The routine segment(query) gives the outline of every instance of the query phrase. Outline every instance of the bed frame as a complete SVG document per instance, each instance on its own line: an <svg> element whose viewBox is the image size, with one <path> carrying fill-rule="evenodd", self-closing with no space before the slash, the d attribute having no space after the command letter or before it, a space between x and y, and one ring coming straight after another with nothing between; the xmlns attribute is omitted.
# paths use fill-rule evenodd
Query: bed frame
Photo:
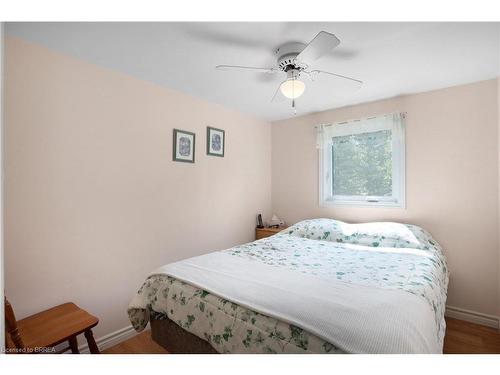
<svg viewBox="0 0 500 375"><path fill-rule="evenodd" d="M151 335L153 340L164 348L170 353L175 354L216 354L217 352L208 342L183 329L171 320L167 318L163 319L154 319L152 316L150 321L151 329Z"/></svg>

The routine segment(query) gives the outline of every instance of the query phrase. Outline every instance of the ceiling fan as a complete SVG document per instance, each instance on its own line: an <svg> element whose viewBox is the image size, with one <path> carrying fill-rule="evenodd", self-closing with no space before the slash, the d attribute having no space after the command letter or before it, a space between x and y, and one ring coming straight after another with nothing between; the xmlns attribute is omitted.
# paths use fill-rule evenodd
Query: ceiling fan
<svg viewBox="0 0 500 375"><path fill-rule="evenodd" d="M334 73L320 70L310 70L315 61L327 54L340 44L340 40L334 35L325 31L320 31L308 45L298 42L291 42L281 45L275 52L277 59L277 65L273 67L267 68L233 65L217 65L216 68L225 70L231 69L266 72L271 73L284 72L286 77L279 86L272 97L271 101L276 101L280 99L287 98L292 100L292 107L296 113L295 100L301 96L305 91L306 85L300 77L307 76L312 82L322 76L341 79L355 88L360 88L363 82L357 79Z"/></svg>

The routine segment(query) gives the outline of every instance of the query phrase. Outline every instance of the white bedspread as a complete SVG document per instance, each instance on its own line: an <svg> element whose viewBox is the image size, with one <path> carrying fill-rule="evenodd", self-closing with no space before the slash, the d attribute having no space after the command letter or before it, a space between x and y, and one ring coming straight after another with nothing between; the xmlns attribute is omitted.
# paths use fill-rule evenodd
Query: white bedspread
<svg viewBox="0 0 500 375"><path fill-rule="evenodd" d="M300 327L350 353L442 353L442 347L437 337L435 317L431 306L423 297L398 289L387 289L345 282L327 274L313 275L291 269L279 268L249 259L232 255L226 252L215 252L209 254L166 265L156 270L153 274L166 274L201 288L247 308Z"/></svg>

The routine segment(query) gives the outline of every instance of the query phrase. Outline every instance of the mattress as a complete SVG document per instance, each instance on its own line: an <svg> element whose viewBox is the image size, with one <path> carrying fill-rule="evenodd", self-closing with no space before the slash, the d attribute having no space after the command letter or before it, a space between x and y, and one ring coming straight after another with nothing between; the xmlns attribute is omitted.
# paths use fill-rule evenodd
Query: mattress
<svg viewBox="0 0 500 375"><path fill-rule="evenodd" d="M131 322L136 330L143 330L152 316L156 319L169 318L185 330L205 340L219 353L310 353L403 352L439 352L442 348L445 328L444 315L448 277L446 260L440 247L428 232L419 227L395 223L348 224L329 219L315 219L301 222L274 236L218 252L218 259L236 259L249 269L260 267L275 277L281 273L296 281L302 278L313 285L331 285L346 291L346 296L361 291L359 302L370 296L399 295L385 311L391 312L403 309L405 314L411 314L413 303L418 304L421 313L431 318L423 319L417 312L398 326L398 319L388 323L371 317L376 316L377 300L371 305L359 303L359 308L351 305L347 315L334 308L313 314L304 321L287 312L273 309L271 296L259 303L267 289L263 289L256 295L250 295L257 290L248 279L237 291L224 291L229 279L219 288L215 288L198 268L193 276L177 271L172 266L155 271L144 283L130 304L128 311ZM313 303L307 303L308 296L302 291L303 298L294 299L295 291L285 300L290 308L281 310L308 311L308 305L314 310ZM396 337L408 338L409 346L387 345L382 338L388 329L384 324L390 324L389 330L396 331ZM413 344L421 335L438 343L430 349ZM315 319L330 323L338 330L319 329ZM417 320L427 320L426 333L417 323L409 332L404 331ZM363 319L374 319L365 326L354 318L357 314ZM360 341L371 341L373 345L365 346ZM197 262L214 259L214 253L211 258L202 258ZM302 283L296 283L294 287L300 290Z"/></svg>

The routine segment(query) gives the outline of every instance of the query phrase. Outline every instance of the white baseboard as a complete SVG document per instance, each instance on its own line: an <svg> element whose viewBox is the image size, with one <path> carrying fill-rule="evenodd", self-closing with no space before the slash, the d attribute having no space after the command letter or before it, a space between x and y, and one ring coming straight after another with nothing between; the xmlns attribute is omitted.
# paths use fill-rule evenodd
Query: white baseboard
<svg viewBox="0 0 500 375"><path fill-rule="evenodd" d="M448 317L462 320L481 325L486 326L497 329L500 329L499 317L485 314L473 311L455 307L451 306L446 306L445 316Z"/></svg>
<svg viewBox="0 0 500 375"><path fill-rule="evenodd" d="M138 334L131 325L125 327L106 335L96 339L96 343L100 351L101 351L118 344ZM89 353L88 343L86 343L79 346L79 352L85 354Z"/></svg>

